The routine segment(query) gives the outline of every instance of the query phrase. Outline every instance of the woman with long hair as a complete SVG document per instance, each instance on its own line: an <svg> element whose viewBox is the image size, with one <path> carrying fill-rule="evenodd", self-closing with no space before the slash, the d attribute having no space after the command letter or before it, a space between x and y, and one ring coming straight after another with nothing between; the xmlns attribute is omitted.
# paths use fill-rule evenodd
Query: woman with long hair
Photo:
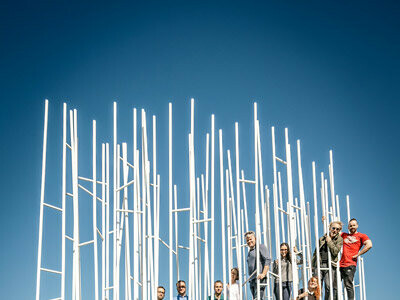
<svg viewBox="0 0 400 300"><path fill-rule="evenodd" d="M297 300L302 299L308 297L308 300L319 300L321 296L320 287L318 283L318 278L314 276L313 278L312 276L308 282L308 286L306 291L302 290L304 289L299 290L299 294L296 299Z"/></svg>
<svg viewBox="0 0 400 300"><path fill-rule="evenodd" d="M282 290L282 294L283 300L289 300L291 295L293 278L292 273L292 263L290 249L288 243L283 243L280 245L281 265L281 272ZM275 279L274 290L275 299L280 300L279 293L279 279ZM279 263L278 259L273 262L273 274L279 274ZM297 249L295 246L293 249L295 253L299 256L296 260L296 264L302 264L302 255L298 253Z"/></svg>
<svg viewBox="0 0 400 300"><path fill-rule="evenodd" d="M239 269L236 267L235 267L231 269L231 285L227 284L227 295L229 300L240 300L240 291L238 282L237 282L239 278Z"/></svg>

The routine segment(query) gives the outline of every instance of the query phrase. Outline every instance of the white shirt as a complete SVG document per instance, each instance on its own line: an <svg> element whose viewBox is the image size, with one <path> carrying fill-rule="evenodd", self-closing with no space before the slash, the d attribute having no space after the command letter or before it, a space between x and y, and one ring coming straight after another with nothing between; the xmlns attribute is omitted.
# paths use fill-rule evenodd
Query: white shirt
<svg viewBox="0 0 400 300"><path fill-rule="evenodd" d="M228 289L227 287L227 295L229 300L240 300L240 296L239 287L238 283L233 283L235 284L230 285Z"/></svg>

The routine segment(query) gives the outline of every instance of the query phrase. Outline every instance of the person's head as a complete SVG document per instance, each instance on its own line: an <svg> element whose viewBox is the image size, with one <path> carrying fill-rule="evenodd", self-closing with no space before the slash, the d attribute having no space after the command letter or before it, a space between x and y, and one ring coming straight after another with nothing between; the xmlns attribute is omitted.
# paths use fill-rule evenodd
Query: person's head
<svg viewBox="0 0 400 300"><path fill-rule="evenodd" d="M218 281L215 281L214 286L214 292L216 296L220 296L222 292L223 288L223 285L221 281L220 280L216 280Z"/></svg>
<svg viewBox="0 0 400 300"><path fill-rule="evenodd" d="M318 300L321 294L320 291L320 288L318 282L318 278L314 276L315 277L311 277L308 282L308 290L314 293L315 296Z"/></svg>
<svg viewBox="0 0 400 300"><path fill-rule="evenodd" d="M290 249L288 244L284 242L285 243L281 243L280 247L280 251L281 257L282 259L286 259L290 261L291 261Z"/></svg>
<svg viewBox="0 0 400 300"><path fill-rule="evenodd" d="M186 296L186 284L184 280L179 280L176 284L177 291L180 296Z"/></svg>
<svg viewBox="0 0 400 300"><path fill-rule="evenodd" d="M343 223L339 221L334 221L330 223L329 227L329 231L330 237L334 237L337 236L342 229Z"/></svg>
<svg viewBox="0 0 400 300"><path fill-rule="evenodd" d="M157 291L157 300L161 300L164 299L165 295L165 288L162 286L158 286Z"/></svg>
<svg viewBox="0 0 400 300"><path fill-rule="evenodd" d="M348 226L349 233L352 234L356 233L358 228L358 221L354 218L350 220Z"/></svg>
<svg viewBox="0 0 400 300"><path fill-rule="evenodd" d="M235 267L231 269L231 282L234 283L239 279L239 269L236 267Z"/></svg>
<svg viewBox="0 0 400 300"><path fill-rule="evenodd" d="M245 236L247 245L251 248L251 249L255 247L256 239L255 233L252 231L250 231L245 234Z"/></svg>

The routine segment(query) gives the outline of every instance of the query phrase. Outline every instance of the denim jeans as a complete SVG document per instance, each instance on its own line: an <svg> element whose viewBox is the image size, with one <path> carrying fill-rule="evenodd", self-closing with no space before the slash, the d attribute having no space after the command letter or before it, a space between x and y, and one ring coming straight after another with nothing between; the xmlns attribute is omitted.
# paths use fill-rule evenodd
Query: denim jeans
<svg viewBox="0 0 400 300"><path fill-rule="evenodd" d="M354 288L353 283L354 275L356 271L356 266L352 265L351 266L345 267L341 267L340 270L341 278L342 278L347 292L348 300L354 300Z"/></svg>
<svg viewBox="0 0 400 300"><path fill-rule="evenodd" d="M265 290L265 286L261 286L260 284L260 294L258 297L257 292L257 281L251 281L250 284L250 288L253 298L253 299L262 300L264 299Z"/></svg>
<svg viewBox="0 0 400 300"><path fill-rule="evenodd" d="M282 282L282 294L283 300L290 300L290 298L292 287L292 282L288 281L284 282ZM274 292L275 298L276 300L280 300L279 293L279 282L275 282L274 287Z"/></svg>

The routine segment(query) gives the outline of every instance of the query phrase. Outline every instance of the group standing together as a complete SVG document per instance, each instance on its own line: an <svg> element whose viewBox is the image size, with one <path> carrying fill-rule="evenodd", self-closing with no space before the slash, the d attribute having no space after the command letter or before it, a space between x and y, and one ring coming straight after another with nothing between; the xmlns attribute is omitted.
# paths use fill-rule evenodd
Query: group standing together
<svg viewBox="0 0 400 300"><path fill-rule="evenodd" d="M337 273L339 273L346 290L348 300L354 300L354 286L353 281L357 263L357 258L372 248L372 243L366 234L358 232L358 223L357 219L350 219L348 226L349 233L341 232L343 224L339 221L332 221L329 226L329 232L321 237L313 254L312 263L312 270L313 276L309 280L306 288L300 289L296 300L301 299L316 300L321 299L321 292L319 281L323 284L325 293L324 300L330 299L330 293L333 292L333 299L337 300ZM248 279L247 279L253 299L263 300L267 283L268 272L272 261L264 244L258 244L259 253L257 255L256 234L251 231L245 234L246 242L249 249L247 257ZM272 274L277 277L280 272L282 289L282 300L290 300L293 286L292 261L290 246L284 242L280 246L280 271L278 258L272 264ZM228 300L241 300L240 289L238 281L239 277L239 269L234 267L231 271L231 283L226 285ZM173 300L190 300L186 294L186 282L180 279L176 284L178 294ZM223 290L224 284L218 279L214 284L214 299L224 299ZM303 264L303 256L294 245L293 252L296 256L295 263ZM275 299L280 300L279 281L276 277L274 285L274 293ZM164 299L165 293L164 287L158 286L157 293L158 300ZM342 257L338 263L340 252ZM211 296L207 296L207 300L211 300ZM319 271L318 268L318 257L319 259ZM258 294L258 283L260 293Z"/></svg>

